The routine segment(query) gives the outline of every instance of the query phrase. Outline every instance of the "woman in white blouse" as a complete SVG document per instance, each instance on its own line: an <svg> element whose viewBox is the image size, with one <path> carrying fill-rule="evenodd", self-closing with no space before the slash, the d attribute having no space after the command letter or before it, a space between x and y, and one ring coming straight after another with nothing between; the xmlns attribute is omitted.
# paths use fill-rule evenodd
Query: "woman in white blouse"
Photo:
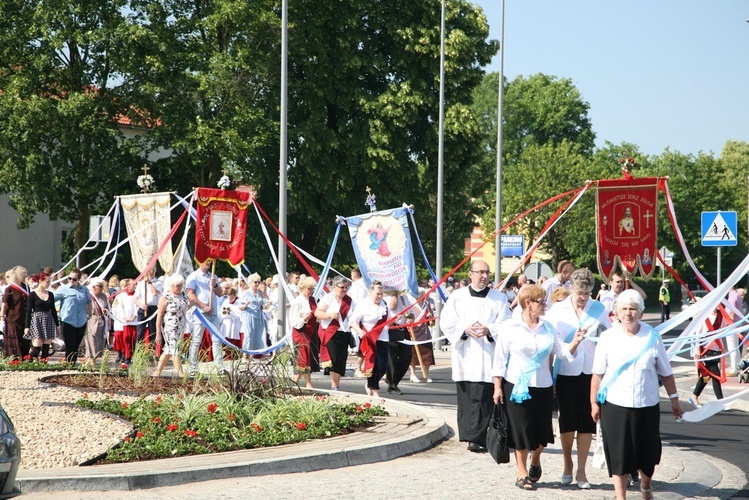
<svg viewBox="0 0 749 500"><path fill-rule="evenodd" d="M594 422L601 421L605 453L609 474L613 477L617 500L626 498L627 475L639 471L641 479L641 490L643 498L652 498L652 476L661 456L659 393L659 375L671 401L673 415L678 419L683 415L672 370L660 335L648 325L640 321L644 308L643 300L636 290L625 290L616 299L614 307L619 323L602 333L595 353L590 397Z"/></svg>
<svg viewBox="0 0 749 500"><path fill-rule="evenodd" d="M552 424L552 376L550 368L550 356L555 355L571 361L584 335L584 330L578 330L569 344L562 343L550 324L541 318L545 313L546 299L544 290L539 285L528 285L520 293L518 302L522 309L521 318L514 317L502 324L500 337L495 348L492 373L494 377L494 390L493 399L496 404L505 404L509 422L509 442L514 451L517 467L517 477L516 486L525 490L533 490L542 473L540 456L547 445L555 442ZM530 468L526 465L531 451Z"/></svg>
<svg viewBox="0 0 749 500"><path fill-rule="evenodd" d="M388 318L388 308L386 303L383 299L383 284L374 280L370 286L368 297L356 303L350 321L351 328L361 338L361 346L365 361L364 370L367 380L365 387L366 395L379 397L379 381L385 375L388 364L388 355L389 331L387 326L383 326Z"/></svg>
<svg viewBox="0 0 749 500"><path fill-rule="evenodd" d="M593 435L596 431L596 424L591 418L590 393L590 386L593 361L598 333L611 327L605 305L590 298L595 282L592 272L586 268L581 268L574 271L570 277L572 294L560 302L554 304L544 319L550 322L563 342L572 339L576 331L581 329L586 331L588 338L582 341L572 362L561 359L555 360L554 369L556 394L559 404L559 429L564 461L562 480L563 485L572 484L574 476L578 489L591 489L586 473L586 466ZM573 476L573 462L572 451L575 437L577 433L577 473Z"/></svg>

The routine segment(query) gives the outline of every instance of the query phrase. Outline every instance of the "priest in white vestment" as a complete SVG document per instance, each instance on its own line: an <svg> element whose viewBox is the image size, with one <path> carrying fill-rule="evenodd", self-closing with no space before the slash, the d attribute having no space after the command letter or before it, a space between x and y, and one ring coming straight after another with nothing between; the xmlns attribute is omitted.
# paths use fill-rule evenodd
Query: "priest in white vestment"
<svg viewBox="0 0 749 500"><path fill-rule="evenodd" d="M452 293L443 307L440 318L440 327L452 344L452 375L457 387L458 422L459 440L468 443L468 450L475 452L486 451L486 434L493 408L493 390L492 367L495 342L500 332L500 322L510 318L510 311L506 295L488 287L490 274L488 263L482 261L473 261L469 273L471 284L467 287L459 288Z"/></svg>

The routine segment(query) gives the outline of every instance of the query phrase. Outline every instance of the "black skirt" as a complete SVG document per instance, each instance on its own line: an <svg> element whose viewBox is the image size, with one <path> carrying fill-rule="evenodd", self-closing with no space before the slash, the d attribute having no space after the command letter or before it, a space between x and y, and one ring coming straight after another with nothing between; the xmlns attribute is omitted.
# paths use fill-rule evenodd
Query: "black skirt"
<svg viewBox="0 0 749 500"><path fill-rule="evenodd" d="M660 410L659 405L641 408L631 408L618 406L608 402L601 406L601 426L604 444L604 451L610 476L630 474L638 470L642 471L647 477L652 477L655 467L660 461L662 448L659 429L660 417Z"/></svg>
<svg viewBox="0 0 749 500"><path fill-rule="evenodd" d="M338 330L331 338L328 342L327 347L332 365L329 370L342 376L345 375L349 344L349 340L351 337L351 333Z"/></svg>
<svg viewBox="0 0 749 500"><path fill-rule="evenodd" d="M546 447L549 443L554 443L554 435L552 423L552 409L553 391L552 387L544 388L529 387L529 393L531 398L519 404L515 403L509 399L515 385L503 379L502 386L509 422L510 447L519 450L535 450L540 446Z"/></svg>
<svg viewBox="0 0 749 500"><path fill-rule="evenodd" d="M575 432L592 434L596 432L596 425L591 416L590 394L591 374L582 374L575 376L558 375L556 381L556 393L559 404L559 423L560 433Z"/></svg>

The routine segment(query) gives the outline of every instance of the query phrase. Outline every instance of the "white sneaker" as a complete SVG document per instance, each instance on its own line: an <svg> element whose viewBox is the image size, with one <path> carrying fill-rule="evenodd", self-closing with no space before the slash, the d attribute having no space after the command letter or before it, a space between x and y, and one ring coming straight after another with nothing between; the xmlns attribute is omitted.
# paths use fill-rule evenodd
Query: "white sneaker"
<svg viewBox="0 0 749 500"><path fill-rule="evenodd" d="M419 378L415 377L411 376L413 377L410 377L410 382L413 383L419 383L421 382Z"/></svg>

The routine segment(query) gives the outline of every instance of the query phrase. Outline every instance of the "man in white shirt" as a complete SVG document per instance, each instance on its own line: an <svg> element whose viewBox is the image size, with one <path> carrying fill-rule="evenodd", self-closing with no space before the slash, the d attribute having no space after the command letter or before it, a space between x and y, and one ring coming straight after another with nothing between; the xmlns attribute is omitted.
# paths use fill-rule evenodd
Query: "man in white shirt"
<svg viewBox="0 0 749 500"><path fill-rule="evenodd" d="M567 287L568 282L571 275L575 268L574 264L568 260L562 260L557 267L557 274L553 277L543 282L542 287L546 294L547 310L549 310L553 304L552 295L553 291L561 287Z"/></svg>
<svg viewBox="0 0 749 500"><path fill-rule="evenodd" d="M148 337L150 346L155 346L156 328L156 315L159 300L163 291L163 285L160 279L155 278L155 269L151 268L147 273L145 277L136 285L135 294L135 303L138 307L137 320L137 342L144 342L146 327L148 327L149 333Z"/></svg>
<svg viewBox="0 0 749 500"><path fill-rule="evenodd" d="M488 287L490 273L488 264L483 261L473 261L469 270L470 286L456 290L449 297L442 310L440 322L441 329L451 342L452 348L452 377L457 387L459 441L468 442L468 450L474 452L486 451L486 434L493 408L493 389L492 366L495 347L495 339L500 334L499 323L510 317L510 312L505 294Z"/></svg>
<svg viewBox="0 0 749 500"><path fill-rule="evenodd" d="M630 287L638 292L642 299L646 301L647 295L641 287L628 278L625 278L622 272L618 270L611 274L609 283L610 289L602 294L600 301L606 308L606 311L610 314L612 314L614 301L625 288L625 283L628 282Z"/></svg>
<svg viewBox="0 0 749 500"><path fill-rule="evenodd" d="M198 269L188 276L185 286L189 303L204 314L207 320L219 331L221 320L218 311L220 306L218 298L224 293L217 280L209 270L213 259L208 259L200 265ZM187 319L191 322L192 326L189 352L190 376L194 376L197 369L199 350L203 337L205 327L198 318L193 316L192 309ZM223 345L219 339L211 334L213 358L215 365L220 372L224 372L223 361Z"/></svg>

